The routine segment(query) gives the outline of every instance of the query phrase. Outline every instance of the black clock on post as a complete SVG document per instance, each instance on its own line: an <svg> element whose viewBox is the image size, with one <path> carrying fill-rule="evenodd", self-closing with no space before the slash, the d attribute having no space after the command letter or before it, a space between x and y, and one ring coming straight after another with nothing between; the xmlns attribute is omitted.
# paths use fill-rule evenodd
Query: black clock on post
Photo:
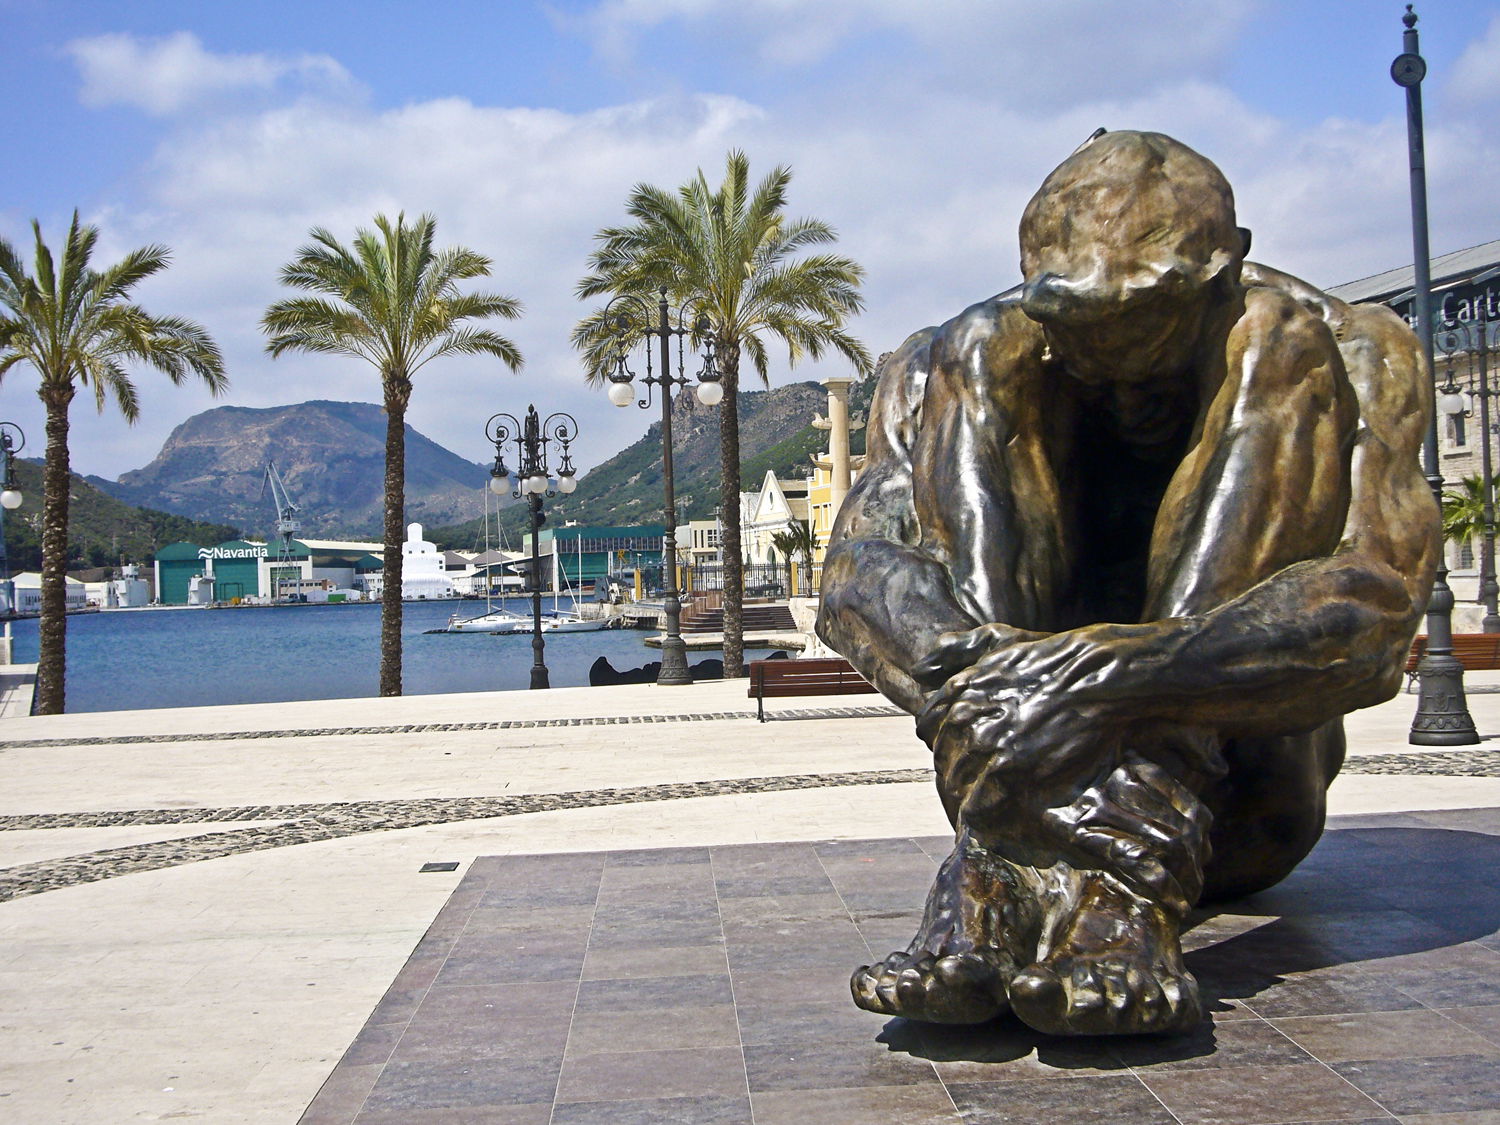
<svg viewBox="0 0 1500 1125"><path fill-rule="evenodd" d="M1425 77L1427 68L1425 61L1419 54L1408 52L1397 55L1391 66L1391 76L1397 85L1404 87L1412 87L1418 85Z"/></svg>

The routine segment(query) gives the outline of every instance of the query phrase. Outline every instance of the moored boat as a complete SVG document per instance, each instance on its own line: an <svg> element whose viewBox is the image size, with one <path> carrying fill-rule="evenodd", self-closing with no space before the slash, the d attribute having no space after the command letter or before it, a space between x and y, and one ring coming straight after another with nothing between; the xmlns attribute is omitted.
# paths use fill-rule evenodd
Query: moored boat
<svg viewBox="0 0 1500 1125"><path fill-rule="evenodd" d="M528 632L532 630L532 619L505 609L496 609L473 617L463 618L458 613L451 616L443 632L468 632L502 634Z"/></svg>

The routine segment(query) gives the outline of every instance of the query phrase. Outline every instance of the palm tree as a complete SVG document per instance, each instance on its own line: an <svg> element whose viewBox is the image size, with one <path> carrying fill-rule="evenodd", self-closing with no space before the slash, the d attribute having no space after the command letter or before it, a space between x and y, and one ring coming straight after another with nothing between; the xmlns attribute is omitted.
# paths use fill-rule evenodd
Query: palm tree
<svg viewBox="0 0 1500 1125"><path fill-rule="evenodd" d="M778 166L751 191L748 158L740 151L730 151L722 184L712 189L701 171L674 193L643 183L633 188L625 206L632 223L599 231L588 274L576 285L579 298L624 294L649 297L664 286L675 301L696 300L709 318L722 372L721 442L724 584L724 676L742 676L743 569L740 529L740 457L737 408L740 362L745 355L768 386L767 336L779 338L787 347L789 365L806 356L818 359L829 347L845 355L863 375L872 366L864 345L843 330L844 321L863 307L859 289L864 270L849 257L827 253L798 254L807 248L836 241L834 229L817 219L788 219L784 214L791 171ZM606 378L613 352L610 331L600 308L583 319L574 329L573 342L584 354L589 382L597 384Z"/></svg>
<svg viewBox="0 0 1500 1125"><path fill-rule="evenodd" d="M265 312L261 328L270 338L266 349L274 358L291 351L352 356L370 363L380 374L386 419L380 695L401 695L402 544L404 540L404 419L415 373L429 362L442 356L483 354L496 357L514 372L524 362L515 344L496 332L465 323L492 317L515 319L523 309L515 298L487 293L460 293L458 282L489 276L492 260L462 246L434 251L435 218L427 213L408 225L402 212L392 221L382 214L374 218L374 230L360 228L349 247L320 227L310 231L311 240L281 272L282 283L314 295L277 301Z"/></svg>
<svg viewBox="0 0 1500 1125"><path fill-rule="evenodd" d="M1477 537L1482 538L1485 532L1484 511L1484 488L1482 475L1474 475L1460 480L1461 491L1448 491L1443 494L1442 505L1442 526L1445 539L1459 544L1470 543ZM1481 559L1481 569L1486 572L1493 571L1493 560ZM1500 473L1493 478L1492 488L1500 488Z"/></svg>
<svg viewBox="0 0 1500 1125"><path fill-rule="evenodd" d="M202 379L216 396L229 386L220 352L205 330L194 322L174 317L154 317L128 299L133 287L169 265L168 249L155 244L134 251L100 272L89 264L99 234L97 227L81 225L75 210L60 260L55 260L34 220L34 275L28 274L18 252L0 238L0 377L23 362L38 372L46 419L42 525L42 575L36 708L42 714L60 714L65 707L66 609L70 464L68 441L70 404L80 386L91 388L100 413L111 396L128 423L139 416L138 396L124 365L138 362L159 370L180 386L190 373Z"/></svg>
<svg viewBox="0 0 1500 1125"><path fill-rule="evenodd" d="M788 592L791 588L790 577L790 567L793 561L800 556L803 562L805 575L811 576L812 558L815 545L811 531L807 523L800 520L792 520L786 528L771 535L771 543L788 561Z"/></svg>

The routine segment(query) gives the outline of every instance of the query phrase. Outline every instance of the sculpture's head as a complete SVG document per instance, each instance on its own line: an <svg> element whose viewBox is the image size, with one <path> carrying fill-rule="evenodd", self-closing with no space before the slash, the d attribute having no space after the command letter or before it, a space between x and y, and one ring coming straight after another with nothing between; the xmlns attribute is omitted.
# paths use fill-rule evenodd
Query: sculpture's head
<svg viewBox="0 0 1500 1125"><path fill-rule="evenodd" d="M1098 133L1050 174L1024 211L1020 229L1021 263L1025 282L1022 307L1030 317L1048 326L1101 325L1148 306L1156 316L1175 307L1200 306L1207 290L1236 285L1249 234L1236 228L1232 190L1215 164L1173 139L1157 133L1122 131Z"/></svg>

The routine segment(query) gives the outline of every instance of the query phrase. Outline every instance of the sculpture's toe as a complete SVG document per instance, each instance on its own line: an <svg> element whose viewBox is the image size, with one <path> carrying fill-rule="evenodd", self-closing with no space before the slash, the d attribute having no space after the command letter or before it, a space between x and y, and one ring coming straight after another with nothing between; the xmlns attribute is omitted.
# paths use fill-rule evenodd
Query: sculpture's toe
<svg viewBox="0 0 1500 1125"><path fill-rule="evenodd" d="M1019 972L1010 982L1008 993L1010 1005L1016 1016L1029 1026L1045 1033L1059 1035L1071 1033L1066 1023L1070 1005L1069 996L1060 979L1052 970L1041 965L1033 965Z"/></svg>
<svg viewBox="0 0 1500 1125"><path fill-rule="evenodd" d="M995 966L978 955L964 954L935 957L930 953L895 953L877 965L859 967L851 977L851 993L857 1006L876 1013L927 1022L963 1024L986 1022L1005 1011L1004 982Z"/></svg>
<svg viewBox="0 0 1500 1125"><path fill-rule="evenodd" d="M1102 1035L1172 1033L1187 1030L1202 1020L1202 1008L1197 984L1190 974L1155 974L1136 966L1111 966L1086 963L1067 965L1035 964L1018 973L1010 983L1009 1001L1017 1017L1036 1030L1055 1035Z"/></svg>

